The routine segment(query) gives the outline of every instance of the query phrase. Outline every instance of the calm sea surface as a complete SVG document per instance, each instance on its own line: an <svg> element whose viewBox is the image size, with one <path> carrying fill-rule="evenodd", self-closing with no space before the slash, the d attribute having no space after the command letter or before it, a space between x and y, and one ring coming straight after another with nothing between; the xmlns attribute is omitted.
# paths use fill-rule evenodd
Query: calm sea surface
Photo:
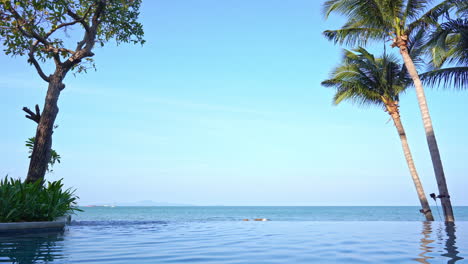
<svg viewBox="0 0 468 264"><path fill-rule="evenodd" d="M0 234L0 262L7 263L278 263L468 263L468 207L454 207L458 222L454 225L448 225L442 222L424 222L417 207L114 207L92 207L73 217L73 223L63 232L47 232L28 234ZM266 222L242 221L242 219L267 218L271 220ZM435 218L439 217L434 207Z"/></svg>

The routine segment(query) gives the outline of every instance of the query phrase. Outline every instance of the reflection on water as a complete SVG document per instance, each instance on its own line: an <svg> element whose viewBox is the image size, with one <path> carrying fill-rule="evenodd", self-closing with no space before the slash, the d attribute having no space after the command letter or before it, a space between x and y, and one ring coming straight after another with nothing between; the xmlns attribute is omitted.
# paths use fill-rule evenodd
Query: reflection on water
<svg viewBox="0 0 468 264"><path fill-rule="evenodd" d="M460 252L456 250L458 249L456 245L456 234L455 236L456 227L454 223L445 223L445 233L447 237L445 241L445 247L446 253L442 254L442 256L450 258L450 260L446 263L450 264L455 263L459 260L464 259L463 257L459 257L458 255Z"/></svg>
<svg viewBox="0 0 468 264"><path fill-rule="evenodd" d="M420 239L420 243L422 252L419 254L420 258L414 259L418 262L426 264L431 263L426 260L430 259L434 258L426 254L433 252L434 247L433 247L429 245L435 241L435 240L430 239L432 232L432 222L424 221L426 222L422 222L423 226L422 231L422 238Z"/></svg>
<svg viewBox="0 0 468 264"><path fill-rule="evenodd" d="M458 248L456 245L456 227L454 223L447 223L429 222L425 221L427 222L422 222L422 236L420 240L420 249L423 251L419 254L419 258L414 259L419 263L430 264L430 260L435 258L429 255L433 252L435 247L430 244L436 242L436 240L431 239L432 231L433 228L432 225L438 225L436 237L437 236L438 243L443 244L445 241L444 253L439 256L448 257L447 264L452 264L465 258L458 256L459 253Z"/></svg>
<svg viewBox="0 0 468 264"><path fill-rule="evenodd" d="M53 232L26 234L0 234L0 263L30 264L49 263L65 264L74 263L122 264L133 263L215 263L322 263L421 263L425 264L432 263L462 264L465 260L462 256L468 253L467 232L467 222L462 222L457 226L448 223L434 222L324 222L306 221L302 222L274 221L262 223L226 222L227 221L203 223L191 222L182 224L149 222L138 225L130 224L118 225L114 222L108 223L104 221L90 225L72 225L66 232Z"/></svg>
<svg viewBox="0 0 468 264"><path fill-rule="evenodd" d="M0 262L23 264L38 263L47 263L62 258L61 254L62 246L57 244L63 241L63 231L53 231L49 232L44 232L28 234L14 234L10 233L4 234L0 234Z"/></svg>

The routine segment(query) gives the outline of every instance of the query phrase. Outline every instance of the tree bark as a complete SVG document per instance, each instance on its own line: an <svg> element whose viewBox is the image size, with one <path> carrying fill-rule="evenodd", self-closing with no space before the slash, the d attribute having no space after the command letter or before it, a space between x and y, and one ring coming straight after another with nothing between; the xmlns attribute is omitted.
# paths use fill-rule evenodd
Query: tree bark
<svg viewBox="0 0 468 264"><path fill-rule="evenodd" d="M392 118L400 138L403 150L412 179L417 192L422 209L421 212L424 214L427 221L435 221L428 202L422 185L413 160L407 140L406 134L399 115L398 105L395 102L391 101L386 104L387 110Z"/></svg>
<svg viewBox="0 0 468 264"><path fill-rule="evenodd" d="M51 155L52 137L54 127L54 123L59 110L57 103L61 91L64 87L62 81L65 74L62 69L57 69L53 75L51 75L43 110L36 131L35 142L31 156L29 168L26 180L26 182L30 183L38 181L38 180L43 181Z"/></svg>
<svg viewBox="0 0 468 264"><path fill-rule="evenodd" d="M415 88L420 110L421 112L428 145L432 161L439 192L439 196L443 210L446 222L453 222L455 221L452 207L442 164L440 155L429 112L423 87L413 61L410 56L406 45L399 45L400 53L402 56L406 68L414 83Z"/></svg>

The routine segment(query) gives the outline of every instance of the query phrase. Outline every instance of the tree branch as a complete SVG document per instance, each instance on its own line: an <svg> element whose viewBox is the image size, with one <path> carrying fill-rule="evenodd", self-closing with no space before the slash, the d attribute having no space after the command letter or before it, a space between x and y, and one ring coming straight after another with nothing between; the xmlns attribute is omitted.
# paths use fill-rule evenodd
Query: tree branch
<svg viewBox="0 0 468 264"><path fill-rule="evenodd" d="M83 17L81 17L74 12L69 8L67 8L67 14L75 20L80 22L85 30L85 34L83 38L84 39L79 42L78 41L75 51L76 52L82 49L86 42L87 37L90 32L90 27L88 23L86 21L87 17L89 14L93 6L94 8L95 4L93 4L89 6L87 10L84 14Z"/></svg>
<svg viewBox="0 0 468 264"><path fill-rule="evenodd" d="M37 61L31 53L28 53L29 57L28 62L32 63L35 67L38 73L43 80L47 82L50 82L50 78L49 77L45 75Z"/></svg>
<svg viewBox="0 0 468 264"><path fill-rule="evenodd" d="M51 53L58 54L60 52L66 52L71 54L72 56L75 52L75 51L64 48L58 48L51 46L47 46L49 47L44 47L44 49L42 50L49 52L53 52Z"/></svg>
<svg viewBox="0 0 468 264"><path fill-rule="evenodd" d="M10 7L9 10L13 15L16 20L17 20L18 24L17 28L27 37L32 38L34 38L42 43L47 46L51 45L50 44L48 41L38 34L32 30L29 31L31 32L26 32L22 27L22 25L26 25L27 24L25 19L12 7Z"/></svg>
<svg viewBox="0 0 468 264"><path fill-rule="evenodd" d="M49 77L46 75L45 74L37 61L34 56L34 52L39 42L37 39L32 45L28 54L29 57L28 62L32 63L35 67L37 71L41 78L47 82L50 82L50 77Z"/></svg>
<svg viewBox="0 0 468 264"><path fill-rule="evenodd" d="M59 52L60 51L64 51L69 52L65 49L61 48L57 48L52 45L47 45L49 46L44 45L42 48L42 46L40 47L42 51L49 52L51 53L53 58L56 65L61 65L62 61L61 63ZM36 48L34 48L34 51L36 51Z"/></svg>
<svg viewBox="0 0 468 264"><path fill-rule="evenodd" d="M82 49L83 47L86 43L86 41L88 34L89 33L85 32L83 39L77 43L77 46L75 52L76 52Z"/></svg>
<svg viewBox="0 0 468 264"><path fill-rule="evenodd" d="M89 31L85 31L84 37L82 41L77 44L77 49L73 55L66 61L62 64L68 69L69 69L80 62L83 58L87 57L91 57L95 55L91 51L94 46L97 32L99 26L101 22L99 19L103 13L105 9L106 3L107 5L107 0L97 0L97 6L93 16L91 20L93 24L89 27Z"/></svg>
<svg viewBox="0 0 468 264"><path fill-rule="evenodd" d="M44 80L49 81L45 75L34 57L34 51L40 41L44 46L49 47L53 46L47 41L47 37L43 37L31 29L28 33L23 27L23 26L27 24L26 20L12 7L10 7L9 10L13 15L17 22L18 22L17 29L20 30L23 35L29 38L36 39L36 43L31 47L29 54L29 59L28 61L32 63L36 68L39 74ZM56 64L61 64L60 58L58 54L54 52L53 57Z"/></svg>
<svg viewBox="0 0 468 264"><path fill-rule="evenodd" d="M96 30L100 22L99 19L104 10L105 7L107 3L107 0L100 0L98 3L98 5L92 19L92 26L93 30Z"/></svg>
<svg viewBox="0 0 468 264"><path fill-rule="evenodd" d="M61 28L68 26L70 26L80 22L81 21L76 20L75 21L67 22L68 23L63 23L59 25L53 29L52 29L45 35L45 39L46 39L50 36L55 32Z"/></svg>
<svg viewBox="0 0 468 264"><path fill-rule="evenodd" d="M83 17L81 17L74 12L69 8L67 8L67 14L74 19L79 22L80 22L87 32L89 32L90 28L88 22L87 24L86 19L91 10L92 7L96 5L94 4L93 4L89 6L87 10L84 14Z"/></svg>
<svg viewBox="0 0 468 264"><path fill-rule="evenodd" d="M39 123L41 116L40 110L38 105L36 103L35 109L36 113L32 112L29 108L25 107L24 106L22 110L28 114L26 115L25 116L25 117L39 124Z"/></svg>
<svg viewBox="0 0 468 264"><path fill-rule="evenodd" d="M86 44L85 49L89 52L91 51L95 43L96 33L97 35L97 30L101 22L99 19L104 11L105 7L107 3L107 0L100 0L97 4L96 10L92 18L92 25L90 30L90 34L87 34Z"/></svg>
<svg viewBox="0 0 468 264"><path fill-rule="evenodd" d="M95 4L91 4L93 5L90 5L84 14L83 17L81 17L74 12L69 8L67 8L67 14L75 20L70 22L58 25L55 29L53 29L46 34L46 38L47 38L59 29L64 27L73 25L80 22L87 32L89 31L89 26L87 22L86 23L86 19L91 9Z"/></svg>

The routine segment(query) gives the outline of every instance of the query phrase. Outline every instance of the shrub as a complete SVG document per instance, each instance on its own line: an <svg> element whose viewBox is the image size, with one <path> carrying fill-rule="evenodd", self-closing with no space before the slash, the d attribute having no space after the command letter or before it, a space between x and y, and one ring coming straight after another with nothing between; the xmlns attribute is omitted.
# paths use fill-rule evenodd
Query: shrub
<svg viewBox="0 0 468 264"><path fill-rule="evenodd" d="M32 183L25 183L19 180L9 179L7 175L3 180L0 180L0 222L46 221L51 221L59 217L75 211L81 211L77 206L76 202L78 198L71 189L62 190L63 188L62 180L50 182L44 185L39 181Z"/></svg>

